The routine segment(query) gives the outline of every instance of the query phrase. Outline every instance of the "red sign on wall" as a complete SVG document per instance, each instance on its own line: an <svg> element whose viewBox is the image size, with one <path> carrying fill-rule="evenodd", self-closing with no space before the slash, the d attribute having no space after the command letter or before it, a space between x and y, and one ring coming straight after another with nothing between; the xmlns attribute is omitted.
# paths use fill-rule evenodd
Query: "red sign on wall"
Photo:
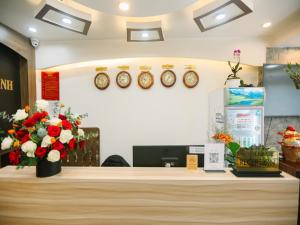
<svg viewBox="0 0 300 225"><path fill-rule="evenodd" d="M49 100L59 100L59 72L43 72L41 73L42 93L42 99Z"/></svg>

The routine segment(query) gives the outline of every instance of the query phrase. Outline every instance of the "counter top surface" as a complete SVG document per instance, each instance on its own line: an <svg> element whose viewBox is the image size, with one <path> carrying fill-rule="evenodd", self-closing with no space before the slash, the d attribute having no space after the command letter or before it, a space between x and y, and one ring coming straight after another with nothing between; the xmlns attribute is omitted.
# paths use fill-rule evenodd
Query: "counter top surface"
<svg viewBox="0 0 300 225"><path fill-rule="evenodd" d="M228 169L224 172L206 172L201 169L193 172L183 168L157 168L107 167L63 167L61 173L48 178L35 178L35 167L27 167L17 171L15 167L10 166L0 169L0 185L1 189L0 202L0 224L11 225L80 225L84 224L93 225L225 225L238 225L242 224L255 225L296 225L297 221L299 180L283 172L281 178L237 178Z"/></svg>
<svg viewBox="0 0 300 225"><path fill-rule="evenodd" d="M294 181L298 181L296 178L282 171L282 177L276 178L239 178L232 174L228 168L225 172L206 172L199 168L197 171L189 171L185 168L166 168L150 167L146 168L128 167L63 167L61 173L51 177L47 178L47 180L68 179L76 179L83 180L87 179L92 180L165 180L163 181L172 180L220 180L239 180L278 181L287 180ZM4 179L38 179L42 180L46 178L35 178L35 167L26 167L18 170L13 166L8 166L0 169L0 181Z"/></svg>

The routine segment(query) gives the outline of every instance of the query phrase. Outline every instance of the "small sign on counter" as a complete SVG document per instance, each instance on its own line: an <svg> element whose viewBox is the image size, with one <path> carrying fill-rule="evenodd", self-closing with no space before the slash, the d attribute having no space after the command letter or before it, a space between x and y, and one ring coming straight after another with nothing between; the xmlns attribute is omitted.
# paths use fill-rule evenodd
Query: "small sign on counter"
<svg viewBox="0 0 300 225"><path fill-rule="evenodd" d="M225 145L222 143L208 143L210 144L205 144L204 155L204 170L207 171L224 171L224 163Z"/></svg>
<svg viewBox="0 0 300 225"><path fill-rule="evenodd" d="M197 170L198 168L198 155L192 154L188 154L186 157L186 166L188 170Z"/></svg>

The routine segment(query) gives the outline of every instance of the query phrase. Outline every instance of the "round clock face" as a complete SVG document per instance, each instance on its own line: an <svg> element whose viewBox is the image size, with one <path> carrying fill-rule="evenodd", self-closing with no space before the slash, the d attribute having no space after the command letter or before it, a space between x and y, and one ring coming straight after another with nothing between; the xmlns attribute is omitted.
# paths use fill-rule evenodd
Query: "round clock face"
<svg viewBox="0 0 300 225"><path fill-rule="evenodd" d="M110 82L109 76L105 73L101 72L102 73L98 73L95 77L94 81L95 85L98 89L103 90L107 88L109 86Z"/></svg>
<svg viewBox="0 0 300 225"><path fill-rule="evenodd" d="M154 82L154 78L152 74L150 72L146 72L144 71L143 73L142 71L138 77L138 83L140 87L144 89L148 89L152 86Z"/></svg>
<svg viewBox="0 0 300 225"><path fill-rule="evenodd" d="M131 77L129 73L125 71L120 71L122 72L119 72L116 78L117 85L122 88L127 88L131 83Z"/></svg>
<svg viewBox="0 0 300 225"><path fill-rule="evenodd" d="M176 82L176 77L175 73L171 70L165 70L161 75L161 83L166 87L172 87Z"/></svg>
<svg viewBox="0 0 300 225"><path fill-rule="evenodd" d="M190 70L191 71L188 71L184 74L183 81L186 87L191 88L195 87L198 83L199 82L199 78L198 74L194 71Z"/></svg>

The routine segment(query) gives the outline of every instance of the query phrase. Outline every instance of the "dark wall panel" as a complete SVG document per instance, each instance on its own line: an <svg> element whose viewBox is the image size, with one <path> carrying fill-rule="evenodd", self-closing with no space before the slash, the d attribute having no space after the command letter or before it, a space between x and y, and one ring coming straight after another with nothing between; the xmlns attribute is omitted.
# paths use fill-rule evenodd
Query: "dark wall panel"
<svg viewBox="0 0 300 225"><path fill-rule="evenodd" d="M19 54L2 44L0 42L0 111L6 111L10 114L15 113L17 109L21 107L20 84L20 58ZM9 125L6 121L0 120L0 129L7 129Z"/></svg>

